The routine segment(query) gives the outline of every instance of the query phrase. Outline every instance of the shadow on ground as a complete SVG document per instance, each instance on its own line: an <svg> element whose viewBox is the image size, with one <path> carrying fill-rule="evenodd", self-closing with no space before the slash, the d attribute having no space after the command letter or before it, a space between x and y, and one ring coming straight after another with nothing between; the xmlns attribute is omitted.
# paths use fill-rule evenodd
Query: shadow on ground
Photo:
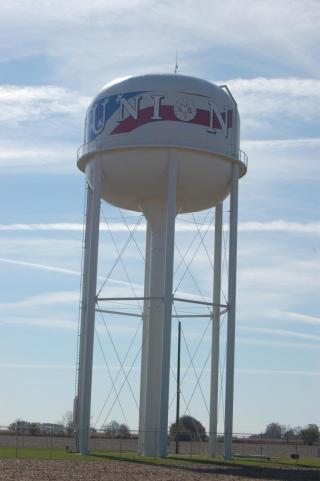
<svg viewBox="0 0 320 481"><path fill-rule="evenodd" d="M286 468L278 468L270 466L263 467L251 466L245 466L238 464L229 464L221 462L217 463L209 460L201 460L201 466L199 460L189 460L190 466L181 463L181 458L170 457L170 461L177 461L177 464L169 464L164 461L160 463L138 459L128 459L124 457L105 454L91 454L92 457L102 458L122 462L148 465L152 466L163 467L168 469L205 474L233 476L239 478L243 477L248 478L265 480L302 481L320 481L320 470L316 469L304 468L303 466Z"/></svg>

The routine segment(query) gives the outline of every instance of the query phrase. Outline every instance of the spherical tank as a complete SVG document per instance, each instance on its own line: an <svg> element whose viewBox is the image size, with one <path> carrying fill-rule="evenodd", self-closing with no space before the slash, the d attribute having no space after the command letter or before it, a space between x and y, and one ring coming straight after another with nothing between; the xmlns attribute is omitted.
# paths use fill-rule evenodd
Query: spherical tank
<svg viewBox="0 0 320 481"><path fill-rule="evenodd" d="M90 185L92 186L94 162L100 158L102 175L101 198L118 207L136 211L143 210L142 206L154 202L165 202L167 191L168 166L171 158L175 157L177 164L177 182L176 199L178 212L193 212L212 207L224 199L229 194L233 163L238 161L240 168L240 177L246 173L246 156L239 150L239 131L240 123L236 103L228 90L201 79L182 75L154 74L126 78L106 85L94 99L88 108L85 126L84 145L78 150L78 167L86 173Z"/></svg>

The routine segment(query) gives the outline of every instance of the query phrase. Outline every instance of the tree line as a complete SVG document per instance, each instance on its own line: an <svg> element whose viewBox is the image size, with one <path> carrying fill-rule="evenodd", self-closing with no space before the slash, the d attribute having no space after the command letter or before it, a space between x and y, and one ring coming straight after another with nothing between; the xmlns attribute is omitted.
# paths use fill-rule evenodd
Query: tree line
<svg viewBox="0 0 320 481"><path fill-rule="evenodd" d="M299 440L309 445L313 445L319 441L320 437L319 427L315 424L309 424L304 427L296 427L292 428L281 424L277 422L271 422L266 427L264 432L258 435L251 435L249 439L254 439L261 438L286 441ZM74 431L73 421L71 412L66 412L61 421L57 423L42 423L30 422L19 419L9 425L9 431L17 434L34 435L72 435ZM208 441L208 434L201 422L191 416L185 415L179 418L179 423L172 423L169 428L169 436L171 440L190 441ZM112 439L128 439L137 436L138 433L133 433L127 425L114 420L103 426L99 431L92 427L91 434Z"/></svg>
<svg viewBox="0 0 320 481"><path fill-rule="evenodd" d="M300 438L305 444L312 445L318 441L320 437L319 427L315 424L308 424L307 426L303 427L298 426L293 428L289 426L282 425L277 422L272 422L267 425L265 431L261 436L272 439L280 439L285 440L291 438Z"/></svg>

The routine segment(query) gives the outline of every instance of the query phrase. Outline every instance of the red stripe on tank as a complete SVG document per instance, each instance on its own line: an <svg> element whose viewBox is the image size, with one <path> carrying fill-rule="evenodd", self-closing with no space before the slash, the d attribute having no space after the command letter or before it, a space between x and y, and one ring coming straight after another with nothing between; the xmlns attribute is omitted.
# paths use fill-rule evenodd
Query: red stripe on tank
<svg viewBox="0 0 320 481"><path fill-rule="evenodd" d="M201 125L208 127L210 126L210 111L198 109L195 118L190 121L184 122L176 117L174 111L173 106L165 105L160 106L160 113L161 119L154 120L152 117L154 113L154 109L152 106L143 109L139 112L138 119L134 119L132 116L128 117L117 126L111 133L112 134L128 133L148 123L154 122L169 121L180 122ZM221 126L217 116L214 114L213 125L213 129L221 129ZM232 128L232 111L228 110L228 128ZM221 112L221 117L225 122L225 112Z"/></svg>

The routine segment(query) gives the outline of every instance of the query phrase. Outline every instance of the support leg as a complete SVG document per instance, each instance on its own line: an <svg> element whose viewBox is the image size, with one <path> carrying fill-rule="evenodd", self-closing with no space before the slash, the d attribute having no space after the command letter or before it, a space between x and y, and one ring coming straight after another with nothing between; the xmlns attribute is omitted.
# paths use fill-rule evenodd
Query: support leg
<svg viewBox="0 0 320 481"><path fill-rule="evenodd" d="M81 373L79 371L79 378L81 378L81 389L78 397L79 401L79 450L81 454L87 454L89 450L90 422L92 376L95 311L97 271L99 234L100 211L101 175L101 170L100 161L96 160L94 166L94 176L93 183L90 195L91 201L91 206L88 206L88 211L87 225L89 229L88 239L89 243L89 248L86 271L87 279L83 281L86 283L85 291L86 299L84 299L85 312L81 335L80 363Z"/></svg>
<svg viewBox="0 0 320 481"><path fill-rule="evenodd" d="M174 230L176 211L176 165L174 159L169 158L168 166L169 172L167 202L157 202L144 205L143 210L151 227L150 282L150 295L148 327L146 373L144 428L144 439L143 454L149 456L166 456L167 452L168 397L169 393L171 330L173 259L174 251Z"/></svg>
<svg viewBox="0 0 320 481"><path fill-rule="evenodd" d="M139 421L139 430L138 453L143 455L144 447L145 413L147 372L148 344L149 318L149 300L145 299L144 303L143 316L142 350L141 355L141 369L140 392ZM150 223L147 223L146 244L145 269L144 288L144 298L150 297L150 285L151 241L152 240Z"/></svg>
<svg viewBox="0 0 320 481"><path fill-rule="evenodd" d="M80 406L79 396L83 389L83 379L84 371L83 367L84 355L84 336L86 320L87 308L88 281L89 273L90 234L90 228L92 216L92 190L88 184L87 186L86 210L85 223L84 254L83 261L82 284L82 289L80 327L79 357L78 361L79 365L78 377L77 394L74 403L74 411L73 415L75 428L75 432L76 452L80 451L79 438Z"/></svg>
<svg viewBox="0 0 320 481"><path fill-rule="evenodd" d="M220 309L218 306L213 308L212 323L212 343L211 366L211 386L210 409L209 434L209 456L214 457L217 455L216 447L217 437L218 409L219 375L219 358L220 336ZM215 233L214 256L214 280L213 303L219 305L221 296L221 265L222 243L223 213L223 204L221 203L216 206L215 213Z"/></svg>
<svg viewBox="0 0 320 481"><path fill-rule="evenodd" d="M151 227L150 279L150 297L152 298L148 304L148 331L146 351L147 357L145 371L145 384L144 417L144 437L143 454L147 456L157 456L159 444L159 422L161 383L161 366L163 323L164 274L165 244L165 208L162 204L156 205L149 205L143 210Z"/></svg>
<svg viewBox="0 0 320 481"><path fill-rule="evenodd" d="M175 224L176 210L176 194L177 172L177 162L175 156L169 155L168 189L167 200L166 231L165 271L164 302L164 312L163 329L162 352L161 387L160 424L159 454L162 458L167 456L168 411L169 405L170 358L172 321L172 301L173 279L174 253Z"/></svg>
<svg viewBox="0 0 320 481"><path fill-rule="evenodd" d="M233 421L234 375L235 341L236 294L236 280L237 258L237 233L238 211L238 194L239 164L234 162L230 198L230 223L229 246L229 264L228 287L228 314L227 337L226 375L225 410L224 455L225 459L232 459L232 443Z"/></svg>

